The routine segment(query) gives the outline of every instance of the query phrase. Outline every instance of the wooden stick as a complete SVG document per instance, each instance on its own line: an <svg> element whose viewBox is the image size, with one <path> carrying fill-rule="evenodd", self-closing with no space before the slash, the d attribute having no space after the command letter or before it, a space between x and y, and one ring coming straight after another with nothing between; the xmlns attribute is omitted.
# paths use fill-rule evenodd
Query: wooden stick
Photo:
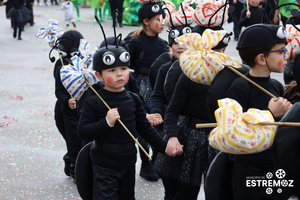
<svg viewBox="0 0 300 200"><path fill-rule="evenodd" d="M134 141L145 154L149 159L149 160L153 160L152 159L150 156L142 146L132 134L128 129L123 123L120 119L116 120L119 122L126 131L131 137ZM105 101L98 93L88 82L86 79L85 81L92 90L99 98L103 103L110 111L111 108L110 107Z"/></svg>
<svg viewBox="0 0 300 200"><path fill-rule="evenodd" d="M246 0L247 10L248 12L249 10L249 0Z"/></svg>
<svg viewBox="0 0 300 200"><path fill-rule="evenodd" d="M277 98L277 97L268 91L264 88L259 85L244 75L231 66L229 65L223 65L226 67L231 70L231 71L235 73L241 77L248 81L261 90L273 98Z"/></svg>
<svg viewBox="0 0 300 200"><path fill-rule="evenodd" d="M260 122L262 123L258 123L258 125L269 125L284 126L293 126L300 127L300 122ZM204 124L196 124L196 128L211 128L216 127L219 125L216 123L206 123Z"/></svg>

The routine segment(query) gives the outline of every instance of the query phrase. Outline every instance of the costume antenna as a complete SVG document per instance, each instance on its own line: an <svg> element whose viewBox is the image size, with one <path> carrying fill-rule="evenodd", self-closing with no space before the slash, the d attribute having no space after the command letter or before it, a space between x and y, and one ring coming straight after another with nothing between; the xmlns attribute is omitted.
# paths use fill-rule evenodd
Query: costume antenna
<svg viewBox="0 0 300 200"><path fill-rule="evenodd" d="M220 6L213 15L209 18L208 27L209 29L211 20L218 12L219 11L224 7L224 10L222 18L222 22L220 27L222 27L224 22L226 7L229 3L229 0L226 0L224 5Z"/></svg>
<svg viewBox="0 0 300 200"><path fill-rule="evenodd" d="M115 40L116 48L118 48L117 39L119 36L119 34L117 38L116 33L116 24L117 14L120 15L122 14L120 13L117 9L113 11L113 16L114 14L113 19L114 19L113 22L114 34Z"/></svg>
<svg viewBox="0 0 300 200"><path fill-rule="evenodd" d="M183 14L185 18L185 25L188 25L187 19L183 6L181 2L180 5L180 6L182 10Z"/></svg>
<svg viewBox="0 0 300 200"><path fill-rule="evenodd" d="M108 49L106 36L104 30L103 26L102 26L100 21L98 17L95 15L94 17L99 25L102 31L104 38L106 49Z"/></svg>
<svg viewBox="0 0 300 200"><path fill-rule="evenodd" d="M168 12L170 17L169 17L171 25L172 25L173 28L174 26L172 19L171 14L168 8L166 7L162 9L164 13L164 10L168 10L166 11Z"/></svg>

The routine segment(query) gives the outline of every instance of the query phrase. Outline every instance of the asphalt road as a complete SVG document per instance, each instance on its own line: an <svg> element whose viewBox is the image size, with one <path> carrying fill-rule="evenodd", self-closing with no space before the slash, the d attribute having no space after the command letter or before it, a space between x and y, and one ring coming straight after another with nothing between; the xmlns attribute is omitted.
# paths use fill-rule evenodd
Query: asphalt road
<svg viewBox="0 0 300 200"><path fill-rule="evenodd" d="M42 200L49 199L62 200L81 199L73 181L64 174L63 170L64 164L62 158L66 151L65 143L54 123L53 112L55 100L54 90L53 65L48 58L50 48L45 40L35 37L39 28L47 26L47 21L52 18L60 22L59 26L64 29L64 15L59 6L34 6L35 26L26 26L20 41L13 38L9 20L5 16L5 9L3 5L0 9L0 45L2 49L0 60L0 179L0 200ZM81 22L76 22L77 28L90 43L93 50L104 39L98 24L93 21L94 10L90 8L81 8ZM161 181L155 182L148 182L136 175L136 199L155 200L163 199L163 187ZM113 36L112 22L108 19L103 25L107 36ZM139 27L131 27L126 26L117 29L117 33L122 33L123 37ZM232 41L227 49L227 53L238 58L235 48L236 42ZM202 187L198 199L204 199ZM167 34L165 30L160 36L167 39ZM140 168L140 161L138 158L137 167L137 174ZM232 27L227 24L224 28L231 31ZM281 75L277 75L278 79L282 80ZM54 56L58 57L55 51Z"/></svg>

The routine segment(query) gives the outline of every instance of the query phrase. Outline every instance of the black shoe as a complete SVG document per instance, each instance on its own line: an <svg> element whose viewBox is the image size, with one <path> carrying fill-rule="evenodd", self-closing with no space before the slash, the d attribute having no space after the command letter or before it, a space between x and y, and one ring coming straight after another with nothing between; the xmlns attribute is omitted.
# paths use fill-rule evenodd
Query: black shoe
<svg viewBox="0 0 300 200"><path fill-rule="evenodd" d="M70 163L71 165L69 157L66 153L63 158L63 159L65 163L64 171L67 176L71 176L70 167Z"/></svg>
<svg viewBox="0 0 300 200"><path fill-rule="evenodd" d="M18 40L22 40L22 39L19 35Z"/></svg>
<svg viewBox="0 0 300 200"><path fill-rule="evenodd" d="M159 180L159 177L155 170L153 169L152 165L148 165L146 166L142 166L140 172L140 176L144 178L146 180L151 181L155 181L155 182Z"/></svg>
<svg viewBox="0 0 300 200"><path fill-rule="evenodd" d="M123 24L121 23L119 23L119 27L122 28L123 26Z"/></svg>
<svg viewBox="0 0 300 200"><path fill-rule="evenodd" d="M13 35L13 37L16 38L16 32L14 30Z"/></svg>

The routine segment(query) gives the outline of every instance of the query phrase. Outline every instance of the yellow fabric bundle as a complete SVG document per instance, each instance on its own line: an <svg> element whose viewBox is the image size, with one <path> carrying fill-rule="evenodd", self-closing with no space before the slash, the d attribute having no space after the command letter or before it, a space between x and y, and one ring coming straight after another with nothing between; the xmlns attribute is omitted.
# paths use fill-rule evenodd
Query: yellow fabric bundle
<svg viewBox="0 0 300 200"><path fill-rule="evenodd" d="M272 146L273 141L275 136L276 126L266 125L259 125L259 123L264 122L274 122L274 118L270 112L266 110L263 111L258 109L249 109L247 112L243 113L242 108L235 100L227 98L219 100L218 101L219 108L215 112L215 116L217 121L218 127L214 128L210 133L209 142L211 146L223 152L234 154L248 154L257 153L265 150Z"/></svg>
<svg viewBox="0 0 300 200"><path fill-rule="evenodd" d="M210 29L206 29L203 33L202 36L197 33L192 33L183 35L175 39L178 43L187 45L188 50L182 53L179 60L180 66L183 72L193 81L203 84L210 85L218 72L224 68L224 65L230 65L237 68L242 67L238 60L223 53L217 52L211 49L217 45L223 38L227 34L226 30L214 31Z"/></svg>

